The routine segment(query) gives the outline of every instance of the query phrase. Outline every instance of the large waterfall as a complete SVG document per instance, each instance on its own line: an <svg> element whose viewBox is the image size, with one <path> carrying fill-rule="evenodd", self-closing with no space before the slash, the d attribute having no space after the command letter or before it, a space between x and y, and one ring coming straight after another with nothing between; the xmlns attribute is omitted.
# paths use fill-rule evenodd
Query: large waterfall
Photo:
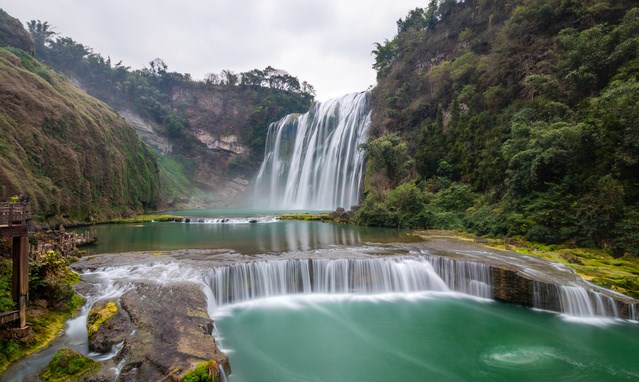
<svg viewBox="0 0 639 382"><path fill-rule="evenodd" d="M255 206L259 208L297 210L327 210L343 207L347 209L358 203L361 182L364 153L357 146L366 141L370 120L369 92L362 92L348 95L322 103L316 103L305 115L292 114L270 125L268 132L264 159L255 182L253 198Z"/></svg>

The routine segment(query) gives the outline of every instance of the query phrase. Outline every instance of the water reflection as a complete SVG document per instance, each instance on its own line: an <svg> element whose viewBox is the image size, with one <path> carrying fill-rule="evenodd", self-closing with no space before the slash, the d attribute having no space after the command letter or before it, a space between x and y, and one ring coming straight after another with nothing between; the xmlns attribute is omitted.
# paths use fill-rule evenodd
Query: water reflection
<svg viewBox="0 0 639 382"><path fill-rule="evenodd" d="M93 227L98 237L98 245L86 249L90 254L137 251L153 251L183 249L228 249L247 254L288 252L293 251L306 251L344 245L348 246L359 245L366 242L393 241L402 241L405 235L401 231L331 224L313 221L267 221L249 224L250 218L245 221L231 224L212 221L184 223L173 222L136 224L102 225Z"/></svg>

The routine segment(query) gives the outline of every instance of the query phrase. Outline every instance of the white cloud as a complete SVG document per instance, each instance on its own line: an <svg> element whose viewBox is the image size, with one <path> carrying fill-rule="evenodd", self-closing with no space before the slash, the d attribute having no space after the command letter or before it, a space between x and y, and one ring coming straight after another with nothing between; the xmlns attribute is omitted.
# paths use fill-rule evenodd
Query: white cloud
<svg viewBox="0 0 639 382"><path fill-rule="evenodd" d="M173 72L191 73L196 80L211 72L220 73L224 68L239 72L270 65L284 70L312 84L318 92L318 99L323 100L351 92L364 90L375 82L375 73L371 68L373 43L393 37L396 32L396 20L418 6L426 6L428 0L378 0L374 2L363 0L184 0L179 2L166 0L112 0L108 1L88 0L0 0L0 7L23 22L34 19L47 21L61 34L93 48L97 52L134 68L140 68L156 57L162 58Z"/></svg>

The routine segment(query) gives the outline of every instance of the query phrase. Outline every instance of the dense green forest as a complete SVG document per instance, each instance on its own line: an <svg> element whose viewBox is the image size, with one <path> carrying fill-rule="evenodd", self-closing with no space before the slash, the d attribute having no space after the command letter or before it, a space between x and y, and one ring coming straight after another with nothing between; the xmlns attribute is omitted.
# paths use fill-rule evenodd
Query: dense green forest
<svg viewBox="0 0 639 382"><path fill-rule="evenodd" d="M169 142L172 151L159 156L159 162L163 199L183 199L185 195L208 194L211 200L229 198L219 195L221 185L232 183L238 177L247 181L262 160L268 124L288 114L307 111L314 98L315 92L311 85L281 70L270 67L237 73L226 69L219 74L209 73L204 80L194 81L190 75L170 71L167 64L160 58L153 59L145 68L134 70L120 62L116 63L80 43L56 33L47 22L32 20L27 25L34 42L36 57L84 88L89 94L105 102L118 111L133 111L147 123L154 126L162 138ZM234 135L247 150L239 155L221 151L213 151L197 139L197 135L203 131L216 137Z"/></svg>
<svg viewBox="0 0 639 382"><path fill-rule="evenodd" d="M375 45L374 55L379 85L373 90L373 135L366 145L368 161L364 202L356 217L359 223L379 226L466 229L481 235L521 237L542 243L567 243L608 248L616 255L628 254L639 255L639 63L639 11L636 1L576 0L439 0L413 10L397 23L397 36Z"/></svg>

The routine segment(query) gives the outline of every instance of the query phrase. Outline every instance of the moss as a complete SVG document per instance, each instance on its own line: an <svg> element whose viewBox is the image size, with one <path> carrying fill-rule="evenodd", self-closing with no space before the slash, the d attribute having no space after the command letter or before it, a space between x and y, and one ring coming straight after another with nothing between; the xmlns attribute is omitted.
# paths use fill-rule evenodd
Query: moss
<svg viewBox="0 0 639 382"><path fill-rule="evenodd" d="M62 311L50 310L45 310L44 313L27 311L27 321L32 329L32 335L20 339L16 339L0 342L0 375L4 372L11 363L21 358L34 353L44 348L50 344L64 327L66 321L77 313L84 303L84 299L78 295L74 295L67 305L67 309Z"/></svg>
<svg viewBox="0 0 639 382"><path fill-rule="evenodd" d="M129 224L134 223L157 222L167 222L174 221L179 219L183 219L183 217L173 215L165 214L154 214L150 215L139 215L127 218L117 218L108 220L104 222L100 222L100 224Z"/></svg>
<svg viewBox="0 0 639 382"><path fill-rule="evenodd" d="M100 364L67 347L63 347L55 353L52 359L40 375L45 382L65 382L80 381L89 376L95 374L100 368Z"/></svg>
<svg viewBox="0 0 639 382"><path fill-rule="evenodd" d="M281 220L291 220L312 221L323 221L330 220L330 217L328 213L301 213L297 214L284 214L277 216Z"/></svg>
<svg viewBox="0 0 639 382"><path fill-rule="evenodd" d="M118 313L119 309L116 303L112 301L110 301L105 304L100 304L93 307L89 313L87 321L88 333L89 338L93 337L99 329L101 325L114 316Z"/></svg>
<svg viewBox="0 0 639 382"><path fill-rule="evenodd" d="M200 363L192 370L188 372L184 375L183 382L217 382L219 374L219 366L215 360L211 360L207 362Z"/></svg>
<svg viewBox="0 0 639 382"><path fill-rule="evenodd" d="M611 254L604 250L574 247L563 245L546 245L532 242L521 239L503 239L481 238L468 233L436 230L429 231L415 231L411 234L427 239L432 238L446 238L479 243L491 249L508 250L522 254L541 258L563 264L571 268L581 277L595 284L639 299L639 259L629 255L619 258L614 258Z"/></svg>

